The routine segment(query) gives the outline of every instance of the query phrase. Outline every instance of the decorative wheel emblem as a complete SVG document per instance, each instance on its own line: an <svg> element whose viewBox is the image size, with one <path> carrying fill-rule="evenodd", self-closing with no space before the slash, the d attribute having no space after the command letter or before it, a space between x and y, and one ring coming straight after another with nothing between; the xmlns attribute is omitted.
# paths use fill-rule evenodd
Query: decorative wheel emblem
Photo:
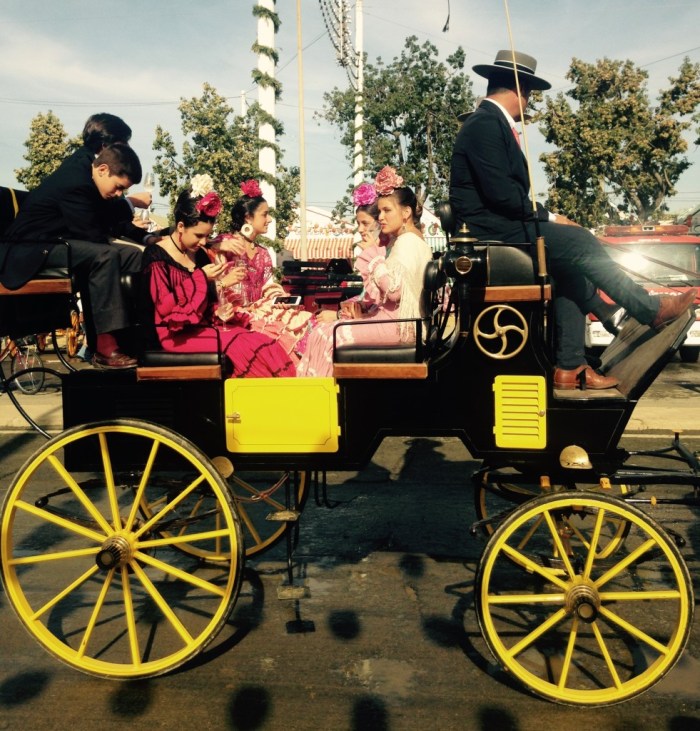
<svg viewBox="0 0 700 731"><path fill-rule="evenodd" d="M474 339L477 346L486 356L495 359L508 359L513 357L521 351L528 339L528 327L525 319L519 311L509 305L494 305L483 310L479 315L474 323L473 330Z"/></svg>

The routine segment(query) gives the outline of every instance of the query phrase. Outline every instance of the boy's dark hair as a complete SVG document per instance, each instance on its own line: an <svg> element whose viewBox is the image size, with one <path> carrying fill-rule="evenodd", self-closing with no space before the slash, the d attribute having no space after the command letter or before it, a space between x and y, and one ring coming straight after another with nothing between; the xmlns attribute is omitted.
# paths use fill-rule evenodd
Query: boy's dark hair
<svg viewBox="0 0 700 731"><path fill-rule="evenodd" d="M83 144L90 149L93 153L98 154L104 146L118 142L128 143L132 135L132 130L120 117L107 113L99 113L90 116L86 122L82 134Z"/></svg>
<svg viewBox="0 0 700 731"><path fill-rule="evenodd" d="M109 168L110 174L119 177L126 177L130 180L132 185L140 183L142 176L142 168L138 157L135 151L125 142L120 142L109 145L103 148L92 164L94 168L105 163Z"/></svg>

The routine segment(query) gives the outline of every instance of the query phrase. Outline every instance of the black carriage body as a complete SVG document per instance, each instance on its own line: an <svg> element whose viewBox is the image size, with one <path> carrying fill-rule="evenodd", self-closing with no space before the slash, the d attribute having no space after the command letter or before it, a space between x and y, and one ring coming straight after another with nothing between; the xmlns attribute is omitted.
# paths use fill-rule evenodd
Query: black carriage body
<svg viewBox="0 0 700 731"><path fill-rule="evenodd" d="M427 359L427 377L338 377L338 449L331 452L289 453L281 450L254 454L239 451L231 457L239 467L328 470L360 469L367 463L386 436L444 436L460 438L472 456L492 468L510 466L529 474L553 476L561 472L559 454L572 443L586 450L598 473L612 473L622 461L617 445L638 400L679 345L692 322L689 314L656 336L647 327L632 323L603 356L611 373L621 378L620 387L606 392L556 391L553 386L546 325L551 312L546 289L535 283L531 260L522 248L501 246L483 258L489 269L481 286L459 288L459 325L443 352ZM171 428L195 443L211 457L226 454L224 384L222 380L171 380L139 381L135 372L78 371L65 376L63 384L64 427L116 418L141 418ZM522 383L537 385L538 395L529 415L536 423L535 447L528 437L509 439L507 404L498 394L499 383L518 389ZM516 340L506 336L504 354L492 350L487 336L505 324L506 331L514 321ZM270 419L306 419L306 414L271 413ZM84 454L74 456L90 464L93 460Z"/></svg>

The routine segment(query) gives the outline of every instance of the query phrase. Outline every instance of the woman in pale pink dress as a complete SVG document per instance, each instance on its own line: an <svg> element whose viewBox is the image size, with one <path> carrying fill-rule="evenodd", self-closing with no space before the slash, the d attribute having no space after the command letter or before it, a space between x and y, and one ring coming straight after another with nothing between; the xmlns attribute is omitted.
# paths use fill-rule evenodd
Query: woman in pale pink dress
<svg viewBox="0 0 700 731"><path fill-rule="evenodd" d="M298 354L303 351L311 325L312 315L300 307L274 302L276 297L283 297L287 294L274 278L271 256L265 247L257 243L258 237L266 235L271 219L268 202L264 199L257 180L248 180L241 184L242 195L234 204L232 210L233 232L218 237L208 251L211 258L224 257L227 262L226 275L221 279L224 285L224 295L237 310L249 315L251 328L276 340L294 362L298 362Z"/></svg>
<svg viewBox="0 0 700 731"><path fill-rule="evenodd" d="M336 346L359 345L391 345L415 342L416 330L414 323L393 321L421 317L420 303L425 267L432 257L430 247L423 239L415 223L420 217L420 206L413 191L403 185L403 179L388 165L380 171L375 180L374 187L378 196L379 222L383 235L395 238L390 254L376 243L364 249L356 260L355 267L363 276L364 290L359 302L342 303L339 315L340 320L358 319L372 324L341 325L337 322L320 323L313 330L297 370L298 376L331 376L333 369L333 332L337 327Z"/></svg>

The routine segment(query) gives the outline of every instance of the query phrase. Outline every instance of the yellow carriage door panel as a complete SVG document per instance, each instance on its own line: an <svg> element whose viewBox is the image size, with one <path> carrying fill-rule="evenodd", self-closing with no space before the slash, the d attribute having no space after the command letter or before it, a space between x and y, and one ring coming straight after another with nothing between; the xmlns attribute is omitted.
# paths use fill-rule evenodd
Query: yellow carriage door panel
<svg viewBox="0 0 700 731"><path fill-rule="evenodd" d="M273 378L235 379L225 380L225 424L227 449L231 452L309 453L314 452L337 452L340 429L338 422L338 389L334 378Z"/></svg>

